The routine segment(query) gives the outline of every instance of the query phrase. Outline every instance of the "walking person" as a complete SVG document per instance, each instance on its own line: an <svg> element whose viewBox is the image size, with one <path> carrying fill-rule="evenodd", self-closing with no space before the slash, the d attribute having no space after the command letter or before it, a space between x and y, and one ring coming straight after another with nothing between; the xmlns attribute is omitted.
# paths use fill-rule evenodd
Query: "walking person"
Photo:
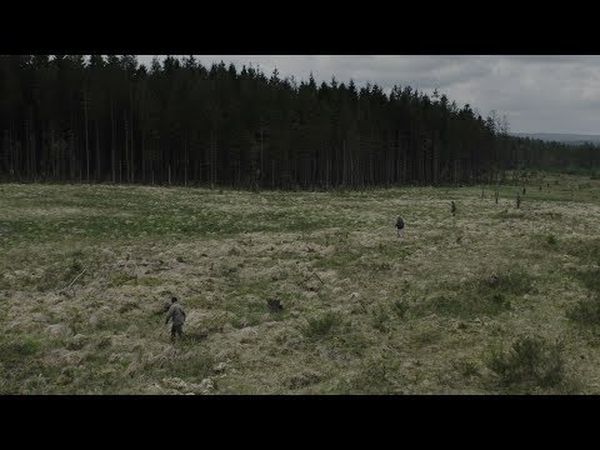
<svg viewBox="0 0 600 450"><path fill-rule="evenodd" d="M404 227L405 225L403 220L402 217L399 216L397 219L396 224L395 226L397 230L397 234L398 238L402 238L403 234Z"/></svg>
<svg viewBox="0 0 600 450"><path fill-rule="evenodd" d="M182 328L186 318L186 314L182 307L178 302L178 300L176 297L172 297L171 301L171 305L168 310L165 325L171 320L172 321L171 334L171 339L174 340L176 336L181 337L183 336L183 332Z"/></svg>

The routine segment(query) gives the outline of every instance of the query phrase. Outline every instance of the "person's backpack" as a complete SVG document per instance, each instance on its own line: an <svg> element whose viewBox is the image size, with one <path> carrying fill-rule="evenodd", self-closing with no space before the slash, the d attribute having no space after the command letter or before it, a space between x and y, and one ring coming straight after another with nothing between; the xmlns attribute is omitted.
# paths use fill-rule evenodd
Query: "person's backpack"
<svg viewBox="0 0 600 450"><path fill-rule="evenodd" d="M404 228L404 222L402 218L400 217L398 217L396 224L396 228L400 230Z"/></svg>

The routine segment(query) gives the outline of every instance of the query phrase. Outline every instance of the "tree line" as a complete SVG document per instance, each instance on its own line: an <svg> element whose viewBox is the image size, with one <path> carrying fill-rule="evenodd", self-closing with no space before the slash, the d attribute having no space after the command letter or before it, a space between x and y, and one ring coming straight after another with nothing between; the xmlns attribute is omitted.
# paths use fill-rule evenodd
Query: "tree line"
<svg viewBox="0 0 600 450"><path fill-rule="evenodd" d="M155 58L149 67L139 64L135 55L0 55L0 178L5 181L100 182L275 188L320 188L493 182L501 179L505 171L518 168L591 167L600 165L600 156L593 146L572 147L508 135L508 123L492 115L484 119L467 105L461 107L436 91L431 96L405 85L385 92L375 83L358 88L353 81L339 83L336 79L317 84L312 76L298 83L294 78L282 78L276 70L268 76L257 68L221 63L205 67L194 57L177 58L170 56L161 61Z"/></svg>

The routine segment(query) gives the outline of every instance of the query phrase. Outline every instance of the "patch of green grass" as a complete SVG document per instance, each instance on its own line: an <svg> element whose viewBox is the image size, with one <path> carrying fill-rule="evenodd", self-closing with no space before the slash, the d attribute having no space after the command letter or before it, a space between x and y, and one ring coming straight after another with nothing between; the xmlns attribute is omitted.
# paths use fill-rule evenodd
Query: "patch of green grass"
<svg viewBox="0 0 600 450"><path fill-rule="evenodd" d="M372 346L372 340L377 338L375 336L354 327L349 322L345 322L336 328L336 332L333 336L333 340L329 344L342 359L349 359L351 360L363 356L368 349L371 344Z"/></svg>
<svg viewBox="0 0 600 450"><path fill-rule="evenodd" d="M409 309L408 303L402 300L398 300L393 303L392 311L401 319L404 319L406 316Z"/></svg>
<svg viewBox="0 0 600 450"><path fill-rule="evenodd" d="M590 326L600 325L600 269L595 268L591 270L574 270L570 273L583 284L590 292L589 296L580 300L566 312L566 316L570 319L578 323ZM565 250L572 255L578 257L583 263L594 264L600 263L600 239L583 240L582 239L565 242Z"/></svg>
<svg viewBox="0 0 600 450"><path fill-rule="evenodd" d="M159 286L163 284L163 282L161 279L154 277L138 277L136 280L136 284L140 286L145 286L152 287Z"/></svg>
<svg viewBox="0 0 600 450"><path fill-rule="evenodd" d="M110 276L109 285L112 287L119 287L129 283L132 281L136 280L136 277L128 274L124 272L116 272L118 273L114 273Z"/></svg>
<svg viewBox="0 0 600 450"><path fill-rule="evenodd" d="M329 311L311 318L307 322L305 326L301 328L301 330L305 336L310 339L317 339L325 337L331 333L334 329L340 325L342 321L340 315L333 311Z"/></svg>
<svg viewBox="0 0 600 450"><path fill-rule="evenodd" d="M253 281L248 281L244 283L232 283L232 289L227 292L228 301L224 303L224 309L235 315L230 323L236 328L242 328L257 325L262 322L267 318L270 321L279 321L286 320L289 316L290 306L293 302L293 294L283 291L282 293L274 282L258 278ZM283 302L283 310L275 312L271 311L267 304L267 299L276 298Z"/></svg>
<svg viewBox="0 0 600 450"><path fill-rule="evenodd" d="M557 246L558 240L555 235L551 234L550 234L545 237L545 242L549 245L553 247Z"/></svg>
<svg viewBox="0 0 600 450"><path fill-rule="evenodd" d="M563 215L563 214L556 212L550 211L546 211L548 212L540 212L535 215L544 219L545 220L549 220L547 219L554 220L558 220L562 219Z"/></svg>
<svg viewBox="0 0 600 450"><path fill-rule="evenodd" d="M356 264L357 259L361 256L359 252L353 249L348 245L343 243L336 246L336 247L332 254L321 259L316 262L315 267L348 271L352 271Z"/></svg>
<svg viewBox="0 0 600 450"><path fill-rule="evenodd" d="M82 285L85 275L77 277L84 270L84 259L79 257L80 253L76 251L75 256L63 255L58 256L60 259L50 264L45 264L46 255L39 257L37 261L35 259L25 258L21 261L13 261L14 266L25 266L21 274L10 279L4 278L0 278L0 283L7 289L18 289L31 290L42 292L65 288L73 281L73 286Z"/></svg>
<svg viewBox="0 0 600 450"><path fill-rule="evenodd" d="M491 216L497 219L518 219L527 220L531 218L531 217L525 214L526 213L504 210L502 211L494 214Z"/></svg>
<svg viewBox="0 0 600 450"><path fill-rule="evenodd" d="M573 273L590 292L590 295L580 300L566 312L568 318L576 322L586 325L600 325L600 269L596 269L589 271L578 270Z"/></svg>
<svg viewBox="0 0 600 450"><path fill-rule="evenodd" d="M512 308L512 302L532 289L533 278L522 268L513 268L497 275L480 276L466 282L448 286L446 292L435 296L431 301L424 305L426 310L455 317L466 318L471 318L481 315L494 316Z"/></svg>
<svg viewBox="0 0 600 450"><path fill-rule="evenodd" d="M0 361L12 364L23 360L23 358L27 358L32 356L39 352L42 346L40 341L28 336L24 336L13 340L0 342Z"/></svg>
<svg viewBox="0 0 600 450"><path fill-rule="evenodd" d="M213 356L207 352L196 352L192 355L186 355L176 356L168 362L165 368L166 373L170 376L180 378L184 380L195 382L199 382L212 374L212 368L215 361Z"/></svg>
<svg viewBox="0 0 600 450"><path fill-rule="evenodd" d="M224 277L232 280L233 281L239 280L240 268L239 266L228 263L225 263L219 267L217 272L220 277Z"/></svg>
<svg viewBox="0 0 600 450"><path fill-rule="evenodd" d="M376 251L373 251L374 256L384 260L399 261L408 256L412 255L412 250L405 245L402 241L395 240L391 240L391 242L381 243L377 245Z"/></svg>
<svg viewBox="0 0 600 450"><path fill-rule="evenodd" d="M497 275L492 274L491 276L484 278L479 278L475 283L476 290L478 294L488 297L498 294L510 295L515 296L524 294L530 291L532 286L533 277L526 272L524 268L515 267L508 270L501 272Z"/></svg>
<svg viewBox="0 0 600 450"><path fill-rule="evenodd" d="M263 301L259 299L251 298L239 298L227 303L226 310L232 312L235 316L230 323L236 328L241 328L258 325L269 312L266 304L266 300ZM282 316L283 312L270 315L273 317Z"/></svg>
<svg viewBox="0 0 600 450"><path fill-rule="evenodd" d="M128 301L119 306L118 311L121 314L125 314L134 310L136 310L140 308L137 302L133 301Z"/></svg>
<svg viewBox="0 0 600 450"><path fill-rule="evenodd" d="M285 382L286 387L294 391L300 389L316 384L322 380L323 376L320 372L309 370L305 370L296 375L289 377Z"/></svg>
<svg viewBox="0 0 600 450"><path fill-rule="evenodd" d="M600 297L600 269L594 269L592 270L579 270L575 272L576 277L583 283L583 285L595 295Z"/></svg>
<svg viewBox="0 0 600 450"><path fill-rule="evenodd" d="M512 388L520 388L530 392L536 388L553 388L561 384L565 379L565 364L563 354L563 346L559 343L551 343L538 336L522 336L515 340L507 350L500 347L492 348L485 364L497 376L497 381L501 387Z"/></svg>
<svg viewBox="0 0 600 450"><path fill-rule="evenodd" d="M595 268L591 270L572 270L571 274L582 283L584 287L590 291L590 295L580 300L566 312L566 316L570 319L578 323L590 326L600 325L600 269ZM594 264L600 263L600 239L583 240L579 239L568 241L564 244L566 251L570 254L579 258L583 263Z"/></svg>
<svg viewBox="0 0 600 450"><path fill-rule="evenodd" d="M399 375L399 361L391 358L385 358L380 355L374 355L362 360L358 368L337 390L347 394L363 395L367 394L392 394L396 392L401 381Z"/></svg>
<svg viewBox="0 0 600 450"><path fill-rule="evenodd" d="M576 322L586 325L600 325L600 297L597 295L593 295L578 301L574 306L567 310L566 315L568 318Z"/></svg>
<svg viewBox="0 0 600 450"><path fill-rule="evenodd" d="M391 318L390 310L383 305L377 305L371 312L373 328L383 333L384 333L390 330L392 316Z"/></svg>
<svg viewBox="0 0 600 450"><path fill-rule="evenodd" d="M12 197L2 200L5 205L17 208L52 208L57 211L74 209L77 213L14 217L0 221L0 243L11 245L26 242L42 242L65 239L70 235L82 239L105 240L129 240L143 237L148 238L171 237L177 239L209 236L218 233L221 237L247 232L308 232L325 228L344 226L368 226L368 220L326 211L315 214L311 203L290 200L303 200L304 193L292 194L288 196L266 195L271 200L266 208L255 210L250 208L253 199L253 193L229 191L223 199L217 198L214 192L203 189L181 191L177 189L155 191L136 187L125 189L110 186L54 187L42 186L41 191L52 189L55 195L51 198L43 200L35 195ZM227 208L233 202L243 206L237 208ZM87 212L88 206L93 206L93 214ZM158 198L154 194L166 194Z"/></svg>
<svg viewBox="0 0 600 450"><path fill-rule="evenodd" d="M453 367L462 377L467 378L478 377L481 375L480 368L478 362L472 359L461 359L453 363Z"/></svg>
<svg viewBox="0 0 600 450"><path fill-rule="evenodd" d="M422 331L421 331L414 336L413 340L416 345L419 348L427 347L440 341L443 337L441 331L438 329L427 329Z"/></svg>
<svg viewBox="0 0 600 450"><path fill-rule="evenodd" d="M6 336L0 339L0 394L21 394L44 393L52 392L55 387L47 381L58 375L57 370L43 366L39 359L48 343L32 336L18 335L10 338Z"/></svg>
<svg viewBox="0 0 600 450"><path fill-rule="evenodd" d="M570 255L578 257L583 262L600 264L600 238L595 238L591 239L575 239L567 241L563 244L564 250Z"/></svg>

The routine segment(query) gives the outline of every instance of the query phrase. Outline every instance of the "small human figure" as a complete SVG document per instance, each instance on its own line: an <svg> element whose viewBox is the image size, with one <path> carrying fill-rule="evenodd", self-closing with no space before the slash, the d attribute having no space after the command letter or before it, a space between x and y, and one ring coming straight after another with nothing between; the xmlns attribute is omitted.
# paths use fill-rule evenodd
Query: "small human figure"
<svg viewBox="0 0 600 450"><path fill-rule="evenodd" d="M499 193L497 189L495 192L495 204L498 204L499 197Z"/></svg>
<svg viewBox="0 0 600 450"><path fill-rule="evenodd" d="M402 217L399 216L397 219L396 224L395 226L397 230L397 234L398 238L401 238L403 234L403 230L405 225L403 220Z"/></svg>
<svg viewBox="0 0 600 450"><path fill-rule="evenodd" d="M519 209L520 208L521 200L520 194L517 193L516 204L517 209Z"/></svg>
<svg viewBox="0 0 600 450"><path fill-rule="evenodd" d="M456 206L454 201L451 201L451 212L452 216L455 216L456 212Z"/></svg>
<svg viewBox="0 0 600 450"><path fill-rule="evenodd" d="M176 335L181 338L183 334L182 328L186 318L186 314L181 306L178 302L178 300L176 297L172 297L171 301L171 305L168 310L165 325L171 320L172 321L171 334L171 339L174 340Z"/></svg>

